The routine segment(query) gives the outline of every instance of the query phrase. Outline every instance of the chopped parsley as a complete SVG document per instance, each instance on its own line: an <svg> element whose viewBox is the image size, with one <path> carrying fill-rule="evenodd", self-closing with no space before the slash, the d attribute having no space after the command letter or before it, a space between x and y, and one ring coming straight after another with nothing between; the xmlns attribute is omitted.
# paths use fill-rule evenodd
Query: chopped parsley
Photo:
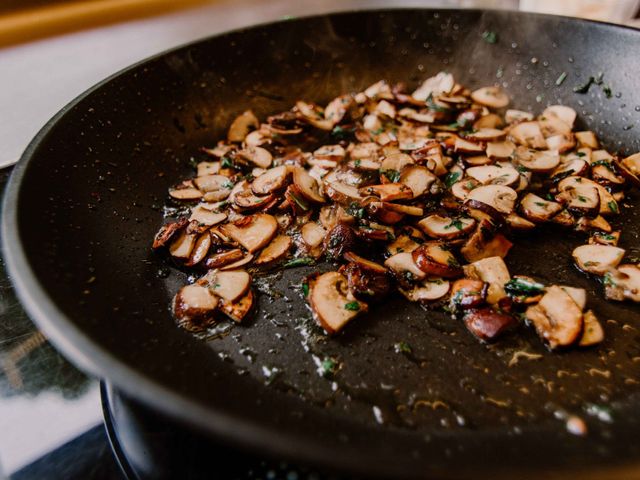
<svg viewBox="0 0 640 480"><path fill-rule="evenodd" d="M400 174L401 173L396 170L390 169L381 169L379 174L386 176L391 182L396 183L400 180Z"/></svg>
<svg viewBox="0 0 640 480"><path fill-rule="evenodd" d="M595 78L591 75L588 80L584 83L580 85L576 85L573 89L574 93L586 94L589 90L591 86L591 85L595 83Z"/></svg>
<svg viewBox="0 0 640 480"><path fill-rule="evenodd" d="M346 209L346 213L350 215L359 219L363 218L365 214L365 209L362 207L356 202L352 202Z"/></svg>
<svg viewBox="0 0 640 480"><path fill-rule="evenodd" d="M540 207L546 207L547 204L543 202L534 202L535 204L536 205Z"/></svg>
<svg viewBox="0 0 640 480"><path fill-rule="evenodd" d="M426 100L426 104L430 110L438 112L446 112L449 110L448 109L437 104L435 102L433 98L433 94L431 92L427 98Z"/></svg>
<svg viewBox="0 0 640 480"><path fill-rule="evenodd" d="M444 181L445 185L449 188L458 181L461 176L461 172L450 172L445 176Z"/></svg>
<svg viewBox="0 0 640 480"><path fill-rule="evenodd" d="M586 153L585 152L581 152L579 151L575 153L576 156L581 157L585 157L586 155Z"/></svg>
<svg viewBox="0 0 640 480"><path fill-rule="evenodd" d="M566 72L562 72L555 82L556 86L560 86L564 82L567 77L567 76Z"/></svg>
<svg viewBox="0 0 640 480"><path fill-rule="evenodd" d="M221 158L221 162L220 164L221 168L234 168L235 166L232 159L230 157L224 156Z"/></svg>
<svg viewBox="0 0 640 480"><path fill-rule="evenodd" d="M333 358L325 357L320 363L318 369L318 373L323 377L329 377L333 376L336 372L338 368L338 364Z"/></svg>
<svg viewBox="0 0 640 480"><path fill-rule="evenodd" d="M604 85L602 88L602 90L607 98L611 98L612 96L612 91L610 86L608 85Z"/></svg>
<svg viewBox="0 0 640 480"><path fill-rule="evenodd" d="M231 189L234 187L234 183L232 181L228 180L222 183L222 187L226 189Z"/></svg>
<svg viewBox="0 0 640 480"><path fill-rule="evenodd" d="M482 33L482 37L484 41L490 44L496 44L498 40L498 36L496 32L492 31L485 31Z"/></svg>
<svg viewBox="0 0 640 480"><path fill-rule="evenodd" d="M344 307L345 310L354 311L359 311L360 309L360 304L356 301L352 301L345 304Z"/></svg>
<svg viewBox="0 0 640 480"><path fill-rule="evenodd" d="M607 233L596 233L596 236L598 236L605 240L612 241L613 241L617 238L615 236Z"/></svg>
<svg viewBox="0 0 640 480"><path fill-rule="evenodd" d="M448 266L455 268L460 267L460 265L458 261L453 257L450 257L447 261Z"/></svg>
<svg viewBox="0 0 640 480"><path fill-rule="evenodd" d="M302 287L301 287L303 295L306 297L309 295L309 287L308 283L304 282L303 284L302 282Z"/></svg>
<svg viewBox="0 0 640 480"><path fill-rule="evenodd" d="M455 227L458 231L463 229L463 224L460 219L456 218L453 218L450 223L443 228L446 229L450 229Z"/></svg>
<svg viewBox="0 0 640 480"><path fill-rule="evenodd" d="M534 296L542 293L545 287L543 284L537 282L522 278L513 278L507 282L504 286L505 291L510 295L515 296Z"/></svg>
<svg viewBox="0 0 640 480"><path fill-rule="evenodd" d="M580 202L586 203L588 200L585 196L581 195L578 195L577 198Z"/></svg>
<svg viewBox="0 0 640 480"><path fill-rule="evenodd" d="M342 140L346 138L351 134L354 132L355 128L346 128L339 126L335 126L330 134L334 137L339 140Z"/></svg>
<svg viewBox="0 0 640 480"><path fill-rule="evenodd" d="M354 166L356 167L360 167L361 165L361 159L356 159L354 162Z"/></svg>
<svg viewBox="0 0 640 480"><path fill-rule="evenodd" d="M615 213L619 213L618 205L617 204L614 200L610 201L609 201L607 205L610 210Z"/></svg>
<svg viewBox="0 0 640 480"><path fill-rule="evenodd" d="M395 353L399 353L410 354L412 353L412 349L410 345L403 341L394 344L394 349Z"/></svg>
<svg viewBox="0 0 640 480"><path fill-rule="evenodd" d="M592 169L595 166L601 165L612 171L614 171L613 165L607 160L598 160L594 162L591 165Z"/></svg>
<svg viewBox="0 0 640 480"><path fill-rule="evenodd" d="M607 272L603 277L602 281L605 286L616 287L617 285L618 284L614 281L610 272Z"/></svg>
<svg viewBox="0 0 640 480"><path fill-rule="evenodd" d="M295 267L312 265L315 263L315 259L308 257L303 257L299 258L293 259L287 262L283 265L284 268L288 268Z"/></svg>

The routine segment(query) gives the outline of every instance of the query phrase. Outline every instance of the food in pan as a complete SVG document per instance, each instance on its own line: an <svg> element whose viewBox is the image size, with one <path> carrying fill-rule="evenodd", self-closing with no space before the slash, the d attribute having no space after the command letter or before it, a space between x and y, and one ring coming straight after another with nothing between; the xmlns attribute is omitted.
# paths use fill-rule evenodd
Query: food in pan
<svg viewBox="0 0 640 480"><path fill-rule="evenodd" d="M564 105L551 105L538 115L508 108L510 100L506 92L494 85L472 91L456 82L452 75L441 71L410 92L405 85L379 81L362 92L340 95L324 107L301 100L290 110L260 120L249 110L234 119L225 140L201 151L210 158L197 164L195 176L179 183L168 191L171 198L187 207L184 214L161 227L152 247L165 250L181 267L205 274L176 293L173 308L178 324L190 330L204 330L223 315L239 323L251 312L255 300L251 279L268 270L329 262L335 268L301 279L302 291L319 326L333 335L389 295L401 294L409 301L446 310L481 341L492 341L523 323L531 326L550 349L593 346L603 340L604 332L597 313L587 308L586 290L567 285L542 284L539 280L510 272L505 259L517 237L546 223L584 232L585 242L572 252L576 267L602 282L607 299L640 301L640 266L625 258L625 250L617 246L622 232L614 226L627 188L640 183L640 153L622 159L602 148L593 131L573 131L577 112Z"/></svg>

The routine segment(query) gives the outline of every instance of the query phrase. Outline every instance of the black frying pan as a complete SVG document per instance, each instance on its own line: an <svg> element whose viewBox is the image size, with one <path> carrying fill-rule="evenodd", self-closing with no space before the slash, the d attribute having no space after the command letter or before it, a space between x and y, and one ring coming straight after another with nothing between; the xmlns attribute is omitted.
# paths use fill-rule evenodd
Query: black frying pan
<svg viewBox="0 0 640 480"><path fill-rule="evenodd" d="M471 88L502 82L517 108L539 112L546 104L565 103L577 109L582 127L594 129L611 151L640 151L637 128L628 129L639 120L640 32L616 26L564 18L506 12L397 10L340 14L282 22L227 34L164 53L115 75L79 97L51 120L31 143L15 171L4 202L3 243L7 264L25 308L63 352L84 369L106 378L128 394L212 435L264 452L371 476L430 477L446 478L500 476L536 477L547 471L632 474L624 468L638 462L640 344L638 307L601 301L600 287L571 268L569 253L581 238L554 231L519 239L509 260L511 271L587 288L592 306L606 320L607 339L600 348L551 355L525 326L493 347L480 344L456 321L395 298L328 341L318 335L296 287L311 268L289 269L262 286L257 317L207 342L175 327L168 309L170 298L186 278L176 270L161 275L164 262L150 251L150 240L160 224L168 185L191 172L189 162L200 146L213 144L236 114L249 107L261 116L288 108L298 97L323 102L342 92L360 89L380 78L415 82L445 68ZM633 211L622 216L624 246L634 255L640 221ZM598 85L585 94L574 94L573 87L602 71L614 94L609 100ZM565 418L571 413L584 418L590 431L585 438L566 433ZM315 361L331 357L342 365L332 379L318 376ZM538 359L510 362L519 349L542 356ZM409 343L412 354L395 353L394 343ZM497 44L482 40L485 30L498 33ZM567 80L555 83L564 71Z"/></svg>

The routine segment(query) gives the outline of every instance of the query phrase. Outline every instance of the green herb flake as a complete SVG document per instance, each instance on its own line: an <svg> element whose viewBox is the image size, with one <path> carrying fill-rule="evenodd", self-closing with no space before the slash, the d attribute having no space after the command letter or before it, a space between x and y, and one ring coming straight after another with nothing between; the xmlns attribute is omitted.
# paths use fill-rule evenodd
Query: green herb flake
<svg viewBox="0 0 640 480"><path fill-rule="evenodd" d="M587 198L581 195L578 195L577 198L580 202L586 203L588 200Z"/></svg>
<svg viewBox="0 0 640 480"><path fill-rule="evenodd" d="M529 171L530 170L521 165L518 165L515 167L517 171L521 173L525 173Z"/></svg>
<svg viewBox="0 0 640 480"><path fill-rule="evenodd" d="M613 212L617 214L619 211L618 204L613 200L608 202L608 208Z"/></svg>
<svg viewBox="0 0 640 480"><path fill-rule="evenodd" d="M605 167L611 171L614 172L614 170L613 166L609 161L605 160L598 160L590 164L592 168L596 166L600 165Z"/></svg>
<svg viewBox="0 0 640 480"><path fill-rule="evenodd" d="M344 307L345 310L354 311L359 311L360 309L360 304L356 301L352 301L345 304Z"/></svg>
<svg viewBox="0 0 640 480"><path fill-rule="evenodd" d="M371 131L371 134L376 136L379 135L384 132L384 128L382 127Z"/></svg>
<svg viewBox="0 0 640 480"><path fill-rule="evenodd" d="M226 189L231 189L234 187L234 183L232 181L228 180L222 183L222 187Z"/></svg>
<svg viewBox="0 0 640 480"><path fill-rule="evenodd" d="M562 72L555 82L556 86L560 86L564 82L567 77L567 76L566 72Z"/></svg>
<svg viewBox="0 0 640 480"><path fill-rule="evenodd" d="M513 278L507 282L504 286L505 291L512 296L534 296L539 294L543 292L545 287L543 284L533 281L528 280L523 278Z"/></svg>
<svg viewBox="0 0 640 480"><path fill-rule="evenodd" d="M608 85L604 85L602 88L603 93L605 94L606 98L611 98L612 96L612 91L610 86Z"/></svg>
<svg viewBox="0 0 640 480"><path fill-rule="evenodd" d="M600 264L600 262L594 261L588 261L584 263L584 265L585 267L596 266Z"/></svg>
<svg viewBox="0 0 640 480"><path fill-rule="evenodd" d="M540 207L546 207L547 204L543 202L534 202L535 204L536 205Z"/></svg>
<svg viewBox="0 0 640 480"><path fill-rule="evenodd" d="M496 44L498 40L498 36L496 32L492 31L485 31L482 33L482 37L484 41L490 44Z"/></svg>
<svg viewBox="0 0 640 480"><path fill-rule="evenodd" d="M354 162L355 167L360 167L361 165L361 159L356 159Z"/></svg>
<svg viewBox="0 0 640 480"><path fill-rule="evenodd" d="M412 353L412 349L410 345L403 341L394 344L394 349L395 353L410 354Z"/></svg>
<svg viewBox="0 0 640 480"><path fill-rule="evenodd" d="M221 168L234 168L235 166L232 159L226 156L224 156L221 158L221 162L220 164Z"/></svg>
<svg viewBox="0 0 640 480"><path fill-rule="evenodd" d="M464 226L460 219L456 218L453 218L450 223L443 228L448 229L450 229L455 227L457 230L462 230Z"/></svg>
<svg viewBox="0 0 640 480"><path fill-rule="evenodd" d="M304 297L308 297L309 293L309 287L308 283L304 282L303 284L302 282L302 287L301 287Z"/></svg>
<svg viewBox="0 0 640 480"><path fill-rule="evenodd" d="M460 267L460 265L458 261L453 257L450 257L447 261L448 266L453 267L451 268L456 268Z"/></svg>
<svg viewBox="0 0 640 480"><path fill-rule="evenodd" d="M459 180L461 176L461 172L448 172L444 179L444 182L447 187L447 188L451 188L453 184L454 184Z"/></svg>
<svg viewBox="0 0 640 480"><path fill-rule="evenodd" d="M579 151L575 153L576 156L581 157L585 157L586 155L586 153L585 152L581 152Z"/></svg>
<svg viewBox="0 0 640 480"><path fill-rule="evenodd" d="M434 98L433 100L433 95L432 93L427 97L426 102L425 102L429 109L430 110L437 112L447 112L450 111L446 108L435 103Z"/></svg>
<svg viewBox="0 0 640 480"><path fill-rule="evenodd" d="M338 362L331 358L327 357L320 362L320 364L318 367L318 373L323 377L331 377L335 374L338 369Z"/></svg>
<svg viewBox="0 0 640 480"><path fill-rule="evenodd" d="M603 277L602 281L605 286L613 287L617 287L617 283L614 281L610 272L607 272Z"/></svg>
<svg viewBox="0 0 640 480"><path fill-rule="evenodd" d="M401 173L396 170L390 169L384 170L386 169L380 169L380 174L386 177L393 183L397 183L400 179L400 174Z"/></svg>
<svg viewBox="0 0 640 480"><path fill-rule="evenodd" d="M303 257L299 258L293 259L287 262L282 266L285 268L289 268L303 266L307 266L315 264L315 260L313 258L307 257Z"/></svg>
<svg viewBox="0 0 640 480"><path fill-rule="evenodd" d="M589 93L588 92L592 84L596 82L595 78L591 75L589 78L584 84L575 86L572 90L576 93L583 94Z"/></svg>

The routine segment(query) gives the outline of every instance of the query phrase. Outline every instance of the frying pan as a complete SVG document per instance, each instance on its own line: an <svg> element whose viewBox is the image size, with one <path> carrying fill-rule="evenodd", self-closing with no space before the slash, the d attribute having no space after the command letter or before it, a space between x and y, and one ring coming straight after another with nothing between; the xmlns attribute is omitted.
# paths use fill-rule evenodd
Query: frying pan
<svg viewBox="0 0 640 480"><path fill-rule="evenodd" d="M206 434L259 452L372 477L434 478L499 477L537 478L544 473L620 476L629 479L638 460L640 344L637 306L604 302L597 282L580 274L570 265L570 251L583 239L554 229L518 238L508 261L511 272L587 288L591 305L605 322L606 341L595 349L550 354L526 325L493 346L478 343L457 320L393 298L328 341L312 323L297 286L312 267L288 269L258 283L259 309L250 321L203 340L175 327L167 305L187 276L150 251L150 241L161 222L168 186L192 172L189 161L198 158L198 147L215 143L235 115L250 107L261 117L290 107L299 97L323 103L341 92L361 89L381 78L414 84L444 68L471 88L499 82L512 95L512 107L539 112L548 104L564 103L578 110L580 127L594 129L610 151L630 152L640 150L635 123L639 120L640 32L618 26L552 16L480 10L393 10L352 12L285 21L225 34L169 51L124 70L84 93L55 116L29 145L14 173L4 201L3 246L9 271L25 308L58 348L82 368L109 381L130 396ZM623 228L623 246L634 256L640 220L631 208L615 224ZM610 99L598 84L584 94L574 93L573 86L601 73L614 93ZM571 414L585 419L588 436L569 434L565 424ZM328 359L338 368L323 377L317 366Z"/></svg>

